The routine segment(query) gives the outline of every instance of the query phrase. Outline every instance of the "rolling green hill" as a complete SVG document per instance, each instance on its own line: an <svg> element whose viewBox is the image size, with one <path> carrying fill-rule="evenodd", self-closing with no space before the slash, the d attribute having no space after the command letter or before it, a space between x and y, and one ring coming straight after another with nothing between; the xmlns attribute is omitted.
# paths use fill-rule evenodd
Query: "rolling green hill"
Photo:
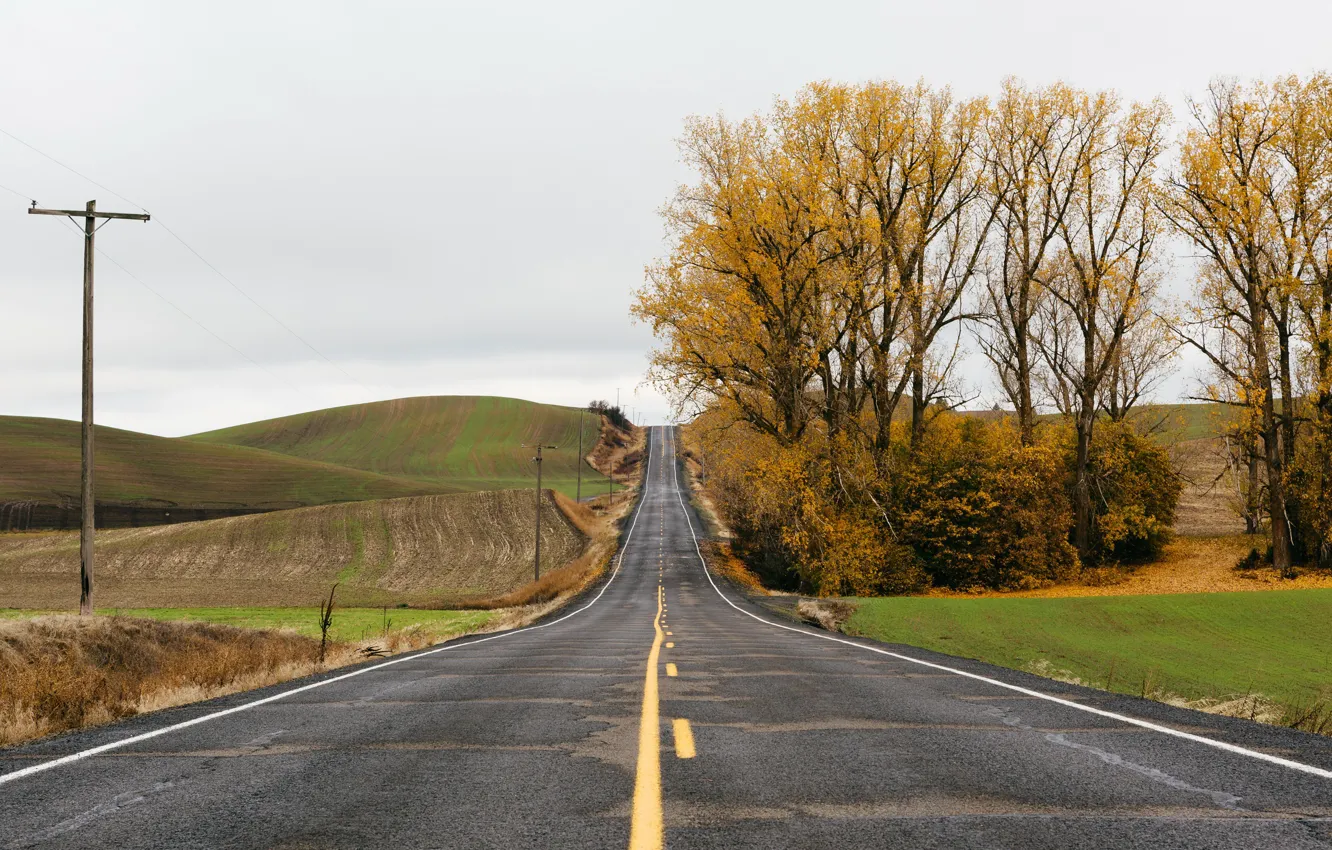
<svg viewBox="0 0 1332 850"><path fill-rule="evenodd" d="M517 400L482 397L424 397L348 406L248 424L183 438L168 438L98 426L96 441L96 487L99 526L147 525L337 502L528 487L534 482L533 451L521 446L538 442L560 448L546 451L543 485L573 495L578 464L579 410ZM77 527L81 436L77 422L29 417L0 417L0 529ZM584 494L604 492L607 480L582 461ZM584 454L596 447L601 419L589 414L583 420Z"/></svg>
<svg viewBox="0 0 1332 850"><path fill-rule="evenodd" d="M97 501L162 506L283 508L330 502L440 493L441 488L326 463L235 446L194 442L98 426L95 431ZM73 421L28 417L0 417L0 502L57 502L78 499L80 474L80 424Z"/></svg>
<svg viewBox="0 0 1332 850"><path fill-rule="evenodd" d="M543 483L572 495L578 459L579 410L507 398L459 396L409 398L340 407L272 419L194 435L185 439L195 443L246 447L303 459L322 461L359 470L459 490L479 490L529 486L533 478L532 450L521 445L539 443L560 447L545 452ZM582 416L584 454L590 452L598 439L599 417ZM584 463L583 476L586 493L604 490L606 480Z"/></svg>
<svg viewBox="0 0 1332 850"><path fill-rule="evenodd" d="M1140 427L1151 430L1162 438L1172 442L1197 440L1221 436L1236 420L1236 411L1225 405L1214 403L1196 403L1189 403L1144 405L1131 411L1130 418Z"/></svg>

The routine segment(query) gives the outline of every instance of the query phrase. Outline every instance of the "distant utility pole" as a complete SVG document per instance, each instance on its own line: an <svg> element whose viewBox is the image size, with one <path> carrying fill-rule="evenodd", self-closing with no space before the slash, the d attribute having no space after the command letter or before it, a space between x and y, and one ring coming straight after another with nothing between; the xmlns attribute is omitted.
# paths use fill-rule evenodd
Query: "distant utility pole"
<svg viewBox="0 0 1332 850"><path fill-rule="evenodd" d="M95 201L88 201L84 211L72 210L38 209L35 200L28 214L66 216L72 219L80 217L84 218L84 238L82 384L81 506L80 558L81 572L80 615L89 615L93 613L94 534L95 519L94 482L93 382L94 318L93 302L94 286L94 235L101 225L96 225L96 219L120 219L148 221L151 216L144 214L97 212Z"/></svg>
<svg viewBox="0 0 1332 850"><path fill-rule="evenodd" d="M536 444L535 448L537 453L533 460L536 464L537 468L536 497L536 529L534 567L534 580L539 580L540 576L541 528L541 518L542 498L541 489L543 459L542 454L542 449L555 449L559 446Z"/></svg>
<svg viewBox="0 0 1332 850"><path fill-rule="evenodd" d="M581 503L581 467L583 463L583 431L586 409L580 410L579 433L579 446L576 467L577 474L576 497L576 502Z"/></svg>

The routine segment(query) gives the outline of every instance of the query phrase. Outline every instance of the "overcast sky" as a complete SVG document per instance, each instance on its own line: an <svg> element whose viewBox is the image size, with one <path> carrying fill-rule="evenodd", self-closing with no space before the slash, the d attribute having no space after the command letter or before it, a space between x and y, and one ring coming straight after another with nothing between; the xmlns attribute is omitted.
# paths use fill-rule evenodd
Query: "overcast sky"
<svg viewBox="0 0 1332 850"><path fill-rule="evenodd" d="M665 421L667 404L641 382L652 338L627 312L645 264L663 250L657 210L683 178L674 141L687 114L723 112L741 118L812 80L927 79L967 94L991 94L1005 75L1117 89L1130 99L1164 95L1177 105L1218 74L1267 75L1327 68L1332 40L1332 3L1137 2L687 3L346 3L10 2L0 5L0 128L104 186L99 188L0 134L0 191L0 413L78 418L81 242L65 219L25 216L28 197L47 207L73 208L95 197L101 209L152 212L154 223L111 222L97 244L143 283L98 257L97 418L102 423L170 436L336 404L423 394L501 394L572 405L620 393L648 421ZM279 321L269 317L171 236L172 230ZM1184 367L1168 392L1188 389Z"/></svg>

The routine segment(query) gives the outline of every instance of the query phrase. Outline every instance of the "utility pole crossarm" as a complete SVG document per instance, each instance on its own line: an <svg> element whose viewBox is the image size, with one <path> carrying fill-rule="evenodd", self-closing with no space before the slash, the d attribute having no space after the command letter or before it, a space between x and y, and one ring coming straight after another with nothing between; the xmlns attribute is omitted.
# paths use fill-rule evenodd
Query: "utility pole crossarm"
<svg viewBox="0 0 1332 850"><path fill-rule="evenodd" d="M28 214L62 216L73 219L82 218L84 239L83 294L82 396L80 502L81 515L80 530L80 615L93 614L94 537L95 529L93 386L93 359L94 313L93 307L95 235L100 228L95 223L96 219L112 219L149 221L149 214L117 213L96 210L96 200L90 200L83 210L38 209L34 200Z"/></svg>
<svg viewBox="0 0 1332 850"><path fill-rule="evenodd" d="M89 209L38 209L34 207L28 207L28 216L68 216L74 218L128 218L133 221L148 221L151 216L147 213L108 213L93 211Z"/></svg>

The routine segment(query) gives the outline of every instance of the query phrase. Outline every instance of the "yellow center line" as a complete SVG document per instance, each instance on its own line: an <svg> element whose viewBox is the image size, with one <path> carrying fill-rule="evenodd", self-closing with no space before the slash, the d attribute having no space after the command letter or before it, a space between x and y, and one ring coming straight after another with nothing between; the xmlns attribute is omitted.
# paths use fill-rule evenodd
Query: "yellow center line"
<svg viewBox="0 0 1332 850"><path fill-rule="evenodd" d="M664 645L667 649L671 649L675 646L674 642L668 642Z"/></svg>
<svg viewBox="0 0 1332 850"><path fill-rule="evenodd" d="M676 664L668 662L666 665L666 675L669 677L678 677L678 669Z"/></svg>
<svg viewBox="0 0 1332 850"><path fill-rule="evenodd" d="M689 721L683 718L673 719L672 725L674 736L675 751L678 758L686 759L695 757L696 751L692 730Z"/></svg>
<svg viewBox="0 0 1332 850"><path fill-rule="evenodd" d="M663 637L660 621L664 600L663 590L659 585L657 611L653 621L654 638L648 658L640 723L638 756L629 845L630 850L660 850L664 844L664 837L660 761L659 694L657 669Z"/></svg>

